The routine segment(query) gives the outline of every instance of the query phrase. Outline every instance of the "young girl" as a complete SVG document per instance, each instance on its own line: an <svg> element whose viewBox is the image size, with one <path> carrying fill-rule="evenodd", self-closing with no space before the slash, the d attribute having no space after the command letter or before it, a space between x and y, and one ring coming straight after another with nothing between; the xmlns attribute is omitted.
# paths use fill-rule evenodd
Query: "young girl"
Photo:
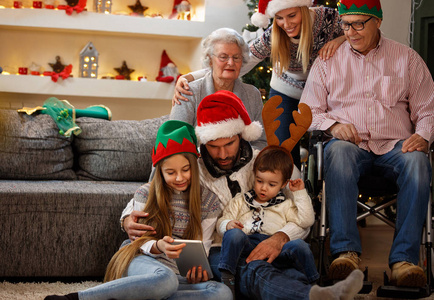
<svg viewBox="0 0 434 300"><path fill-rule="evenodd" d="M289 137L289 124L293 123L292 111L296 110L310 69L315 59L319 56L325 59L333 55L336 49L344 42L345 38L339 24L339 13L333 9L325 7L309 8L312 4L313 0L260 0L258 4L258 12L252 16L252 24L264 28L268 26L270 18L274 18L273 23L262 35L250 43L250 58L248 63L243 64L240 74L241 76L247 73L261 61L271 56L273 70L270 85L270 97L278 95L284 99L280 107L284 108L284 112L279 118L281 125L276 133L281 142ZM177 83L173 102L180 104L179 100L189 101L179 93L191 95L187 82L202 77L205 72L200 71L181 76ZM298 143L291 152L295 165L300 169L300 148Z"/></svg>
<svg viewBox="0 0 434 300"><path fill-rule="evenodd" d="M208 274L200 266L194 267L188 272L186 277L180 276L174 259L178 257L185 245L172 245L174 238L189 239L202 239L208 253L211 244L211 240L217 219L221 212L217 196L199 184L197 141L193 127L185 122L172 120L165 122L158 130L156 142L152 155L153 164L156 168L155 175L151 182L140 187L134 196L135 207L140 207L150 215L141 222L153 226L156 230L156 234L146 234L132 243L121 248L113 257L108 266L103 284L87 290L62 296L47 296L45 300L76 299L84 300L129 299L174 299L232 299L231 291L224 285L215 281L208 282Z"/></svg>

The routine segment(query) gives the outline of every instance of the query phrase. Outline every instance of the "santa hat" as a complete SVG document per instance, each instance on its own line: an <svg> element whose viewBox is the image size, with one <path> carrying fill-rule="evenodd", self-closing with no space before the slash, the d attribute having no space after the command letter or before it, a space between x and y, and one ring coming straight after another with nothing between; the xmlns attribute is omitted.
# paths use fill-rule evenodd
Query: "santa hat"
<svg viewBox="0 0 434 300"><path fill-rule="evenodd" d="M192 153L198 157L199 155L197 149L197 140L193 126L185 122L176 120L169 120L161 125L157 133L155 145L152 151L152 158L153 166L155 166L159 161L172 155L183 153Z"/></svg>
<svg viewBox="0 0 434 300"><path fill-rule="evenodd" d="M342 0L337 4L338 6L340 16L345 15L364 15L373 16L381 20L383 19L383 15L380 0Z"/></svg>
<svg viewBox="0 0 434 300"><path fill-rule="evenodd" d="M171 15L170 14L169 19L175 18L178 14L177 7L183 0L174 0L174 2Z"/></svg>
<svg viewBox="0 0 434 300"><path fill-rule="evenodd" d="M164 49L161 57L160 68L160 70L158 75L156 78L157 81L161 82L165 82L170 83L176 79L172 76L165 76L162 70L162 68L166 67L169 63L173 64L175 67L175 65L171 60L167 54L165 50Z"/></svg>
<svg viewBox="0 0 434 300"><path fill-rule="evenodd" d="M262 132L262 125L257 121L252 122L241 100L233 93L229 91L222 90L210 95L206 96L200 103L197 110L197 119L196 134L198 139L201 144L205 144L210 141L220 138L228 138L240 134L243 139L247 141L253 141L259 138Z"/></svg>
<svg viewBox="0 0 434 300"><path fill-rule="evenodd" d="M258 27L262 28L266 28L269 23L269 19L274 18L275 14L280 11L289 8L306 6L308 7L312 6L313 0L259 0L258 7L258 11L253 14L251 18L252 24Z"/></svg>

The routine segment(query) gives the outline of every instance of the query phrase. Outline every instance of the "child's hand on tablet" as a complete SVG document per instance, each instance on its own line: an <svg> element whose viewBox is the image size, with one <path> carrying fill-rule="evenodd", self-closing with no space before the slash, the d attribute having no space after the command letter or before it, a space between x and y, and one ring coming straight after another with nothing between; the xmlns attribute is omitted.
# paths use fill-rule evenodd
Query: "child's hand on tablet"
<svg viewBox="0 0 434 300"><path fill-rule="evenodd" d="M176 245L171 245L174 241L174 239L169 236L165 236L162 240L157 241L157 247L158 247L160 251L164 252L168 258L173 258L171 259L179 258L180 253L182 252L182 248L183 248L187 245L184 243Z"/></svg>
<svg viewBox="0 0 434 300"><path fill-rule="evenodd" d="M210 279L206 270L203 270L201 266L197 266L199 267L194 267L190 269L187 273L186 277L188 282L193 284L207 281Z"/></svg>

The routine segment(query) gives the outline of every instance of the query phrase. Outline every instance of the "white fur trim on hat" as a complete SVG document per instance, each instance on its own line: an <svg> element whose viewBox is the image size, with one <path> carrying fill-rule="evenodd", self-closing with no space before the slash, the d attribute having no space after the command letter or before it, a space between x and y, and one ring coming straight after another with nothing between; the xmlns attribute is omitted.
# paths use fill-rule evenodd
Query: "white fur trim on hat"
<svg viewBox="0 0 434 300"><path fill-rule="evenodd" d="M206 144L207 142L215 140L221 138L228 138L240 134L243 139L247 141L252 141L256 140L261 136L262 132L262 125L257 121L252 122L247 127L240 116L236 119L227 119L223 121L215 123L199 124L201 125L196 126L195 130L198 140L200 144Z"/></svg>
<svg viewBox="0 0 434 300"><path fill-rule="evenodd" d="M309 7L313 5L313 0L273 0L268 3L268 5L266 10L266 14L271 18L274 18L275 14L280 11L286 9L296 7L300 7L305 6Z"/></svg>

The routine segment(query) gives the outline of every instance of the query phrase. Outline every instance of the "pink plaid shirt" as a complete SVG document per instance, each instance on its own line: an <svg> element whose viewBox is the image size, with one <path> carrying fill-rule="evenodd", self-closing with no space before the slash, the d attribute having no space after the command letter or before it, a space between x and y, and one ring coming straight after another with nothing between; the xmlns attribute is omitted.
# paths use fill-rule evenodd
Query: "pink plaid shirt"
<svg viewBox="0 0 434 300"><path fill-rule="evenodd" d="M353 124L362 140L358 147L379 155L389 152L399 140L404 140L410 137L413 133L417 133L431 144L433 140L434 122L434 82L424 61L413 49L382 36L378 46L365 56L353 50L347 40L342 44L331 59L324 61L318 58L313 65L300 101L310 106L313 115L313 119L310 130L326 130L336 122L344 124Z"/></svg>

